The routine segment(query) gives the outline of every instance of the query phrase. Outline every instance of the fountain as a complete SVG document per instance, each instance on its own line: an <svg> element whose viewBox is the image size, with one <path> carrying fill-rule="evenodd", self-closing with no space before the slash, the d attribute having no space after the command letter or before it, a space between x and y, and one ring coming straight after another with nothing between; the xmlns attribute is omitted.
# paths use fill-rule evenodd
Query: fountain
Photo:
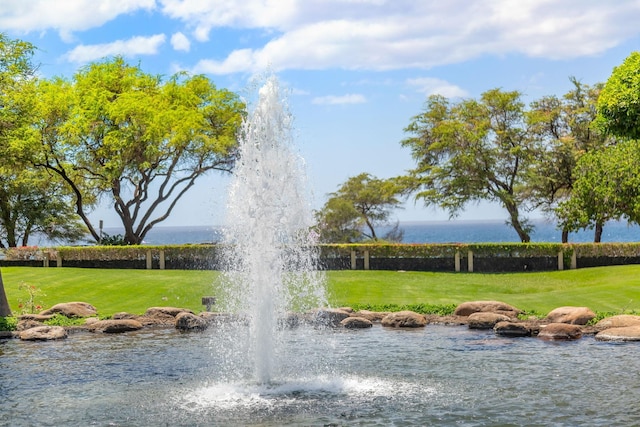
<svg viewBox="0 0 640 427"><path fill-rule="evenodd" d="M294 150L292 134L292 116L288 111L275 77L270 77L260 90L257 105L243 123L239 138L239 156L229 193L227 221L223 242L227 248L224 258L223 288L229 291L222 299L226 304L226 311L244 314L250 323L248 352L254 364L256 382L267 384L271 382L278 360L278 346L282 330L277 323L286 317L288 311L302 311L325 305L323 278L317 267L313 236L310 231L313 221L306 185L302 159ZM230 355L236 359L240 355Z"/></svg>
<svg viewBox="0 0 640 427"><path fill-rule="evenodd" d="M310 217L300 160L291 143L291 117L282 101L276 79L269 79L261 90L257 105L245 123L240 140L240 159L229 201L229 225L226 233L227 261L223 278L228 292L217 299L227 311L239 314L230 321L221 321L204 332L184 334L173 329L146 329L121 335L77 333L71 342L24 342L20 340L0 340L0 426L64 425L69 426L102 425L340 426L345 425L639 425L640 419L636 373L640 368L636 344L596 344L592 337L570 342L550 342L533 338L510 339L497 336L491 331L473 331L464 326L429 325L415 331L376 326L365 330L318 328L308 325L286 330L279 321L291 310L302 311L326 304L322 276L314 266L313 237L308 232Z"/></svg>

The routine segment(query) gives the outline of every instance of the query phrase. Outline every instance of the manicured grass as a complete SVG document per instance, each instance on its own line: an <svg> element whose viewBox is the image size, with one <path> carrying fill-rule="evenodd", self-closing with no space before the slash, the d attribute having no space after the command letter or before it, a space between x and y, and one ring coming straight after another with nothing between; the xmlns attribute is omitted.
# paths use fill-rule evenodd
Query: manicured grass
<svg viewBox="0 0 640 427"><path fill-rule="evenodd" d="M587 306L598 312L640 311L640 266L633 265L550 272L528 273L488 274L375 271L327 271L327 289L331 305L340 306L369 304L373 305L394 304L401 305L421 303L435 305L456 304L472 300L500 300L527 311L545 314L554 308L566 305ZM60 302L83 301L93 304L104 317L120 311L142 313L150 306L176 306L189 308L197 312L203 309L201 296L221 294L216 290L218 273L213 271L143 270L5 267L2 271L7 296L13 311L19 312L18 301L28 299L28 293L18 288L21 283L35 286L45 294L36 298L45 308Z"/></svg>

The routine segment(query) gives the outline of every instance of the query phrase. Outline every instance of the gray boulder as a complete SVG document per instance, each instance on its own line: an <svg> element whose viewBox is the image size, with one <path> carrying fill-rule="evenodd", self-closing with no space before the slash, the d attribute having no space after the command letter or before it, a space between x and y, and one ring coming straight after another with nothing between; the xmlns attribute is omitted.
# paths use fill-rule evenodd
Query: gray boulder
<svg viewBox="0 0 640 427"><path fill-rule="evenodd" d="M640 325L635 325L633 326L619 327L607 329L599 332L595 335L595 339L599 341L640 341Z"/></svg>
<svg viewBox="0 0 640 427"><path fill-rule="evenodd" d="M640 316L634 315L626 315L617 315L605 318L601 320L595 325L596 329L601 330L612 328L617 328L631 326L635 326L640 325Z"/></svg>
<svg viewBox="0 0 640 427"><path fill-rule="evenodd" d="M507 321L501 321L496 324L493 329L496 335L507 337L527 337L532 335L532 331L526 324Z"/></svg>

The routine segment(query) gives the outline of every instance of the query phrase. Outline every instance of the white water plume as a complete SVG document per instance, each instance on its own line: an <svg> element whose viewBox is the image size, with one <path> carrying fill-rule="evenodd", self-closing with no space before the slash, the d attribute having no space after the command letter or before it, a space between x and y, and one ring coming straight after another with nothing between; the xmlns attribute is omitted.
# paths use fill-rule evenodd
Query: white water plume
<svg viewBox="0 0 640 427"><path fill-rule="evenodd" d="M284 319L289 311L302 311L325 304L323 281L316 264L317 258L311 228L313 222L302 159L293 148L292 117L281 94L277 80L271 76L260 90L257 105L243 123L239 140L239 157L230 188L224 241L226 246L224 283L228 291L224 298L227 308L247 317L250 323L249 346L255 369L256 380L260 383L269 383L278 367L279 320Z"/></svg>

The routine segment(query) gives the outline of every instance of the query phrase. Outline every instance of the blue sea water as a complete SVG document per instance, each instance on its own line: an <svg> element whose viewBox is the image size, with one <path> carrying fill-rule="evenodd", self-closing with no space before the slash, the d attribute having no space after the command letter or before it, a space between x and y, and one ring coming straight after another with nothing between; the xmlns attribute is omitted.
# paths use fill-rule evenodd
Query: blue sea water
<svg viewBox="0 0 640 427"><path fill-rule="evenodd" d="M403 243L472 243L495 242L519 242L518 234L502 220L471 221L465 220L445 221L401 222L399 226L404 232ZM221 238L221 227L209 226L157 226L148 233L144 242L151 245L168 244L184 244L189 243L198 244L219 242ZM610 222L605 225L601 242L640 242L640 227L636 225L631 226L624 222ZM533 242L561 242L561 232L554 223L543 220L532 221L535 228L531 236ZM575 243L592 242L594 233L592 229L575 233L570 233L569 241ZM115 235L123 232L117 228L105 228L105 232L111 235ZM379 234L383 235L386 229L379 229Z"/></svg>

